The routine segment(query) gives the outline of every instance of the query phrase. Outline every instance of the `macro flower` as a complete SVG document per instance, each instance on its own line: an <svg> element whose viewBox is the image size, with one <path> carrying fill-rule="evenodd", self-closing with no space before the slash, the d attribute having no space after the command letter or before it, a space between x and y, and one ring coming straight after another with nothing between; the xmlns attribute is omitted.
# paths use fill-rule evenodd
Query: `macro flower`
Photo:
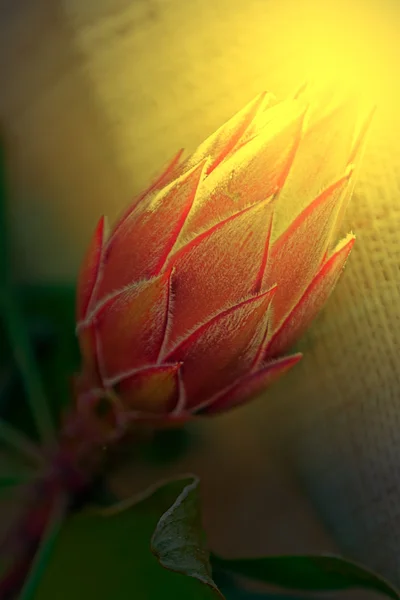
<svg viewBox="0 0 400 600"><path fill-rule="evenodd" d="M216 414L248 401L293 367L301 359L301 354L284 355L321 310L338 280L355 240L352 234L336 243L340 223L354 186L354 180L372 113L360 119L358 105L351 99L320 98L311 103L304 89L280 103L268 92L259 95L183 160L181 150L154 182L136 198L108 234L104 217L99 221L79 274L77 297L77 330L82 358L82 370L74 380L78 411L99 411L99 405L106 398L117 420L158 419L163 423L184 421L197 414Z"/></svg>

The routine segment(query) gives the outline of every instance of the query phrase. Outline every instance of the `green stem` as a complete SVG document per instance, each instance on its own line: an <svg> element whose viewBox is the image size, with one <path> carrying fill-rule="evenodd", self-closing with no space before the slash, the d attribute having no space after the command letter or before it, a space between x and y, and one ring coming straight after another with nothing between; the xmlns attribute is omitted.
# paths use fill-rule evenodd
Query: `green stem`
<svg viewBox="0 0 400 600"><path fill-rule="evenodd" d="M18 600L30 600L34 598L39 584L48 563L52 551L66 515L67 503L66 497L62 495L56 498L44 533L38 549L34 558L31 568Z"/></svg>

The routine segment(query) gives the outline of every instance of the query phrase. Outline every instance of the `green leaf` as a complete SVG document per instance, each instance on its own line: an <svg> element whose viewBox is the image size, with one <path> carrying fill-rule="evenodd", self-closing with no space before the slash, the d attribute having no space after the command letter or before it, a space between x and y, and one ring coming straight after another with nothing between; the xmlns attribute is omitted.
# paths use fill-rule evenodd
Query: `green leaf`
<svg viewBox="0 0 400 600"><path fill-rule="evenodd" d="M254 580L292 590L312 592L322 592L353 589L358 588L378 592L394 600L400 600L400 593L388 582L384 578L360 565L338 556L331 555L309 556L274 556L252 559L225 559L213 555L212 564L221 569Z"/></svg>
<svg viewBox="0 0 400 600"><path fill-rule="evenodd" d="M159 521L152 538L152 549L163 567L194 578L207 585L216 592L216 596L222 597L212 578L209 556L202 527L199 491L199 480L195 477L191 483L187 484L172 506L165 513Z"/></svg>
<svg viewBox="0 0 400 600"><path fill-rule="evenodd" d="M201 582L197 576L209 571L209 566L204 566L203 561L207 561L207 555L202 546L203 536L193 528L198 519L194 515L196 511L197 480L186 478L167 483L107 509L92 509L70 516L64 525L36 594L33 600L87 600L92 597L98 600L131 600L135 598L142 600L212 600L223 598L216 589ZM184 547L190 552L198 552L198 566L193 558L189 565L190 577L162 568L150 549L150 540L155 529L153 544L160 561L170 562L173 545L180 550L173 555L178 562ZM187 561L181 568L174 562L177 571L186 573L188 569ZM165 525L168 520L176 523L176 528ZM168 543L163 535L173 535ZM178 538L179 533L184 536L184 541ZM160 516L167 510L166 515L160 520ZM187 515L184 507L188 506Z"/></svg>

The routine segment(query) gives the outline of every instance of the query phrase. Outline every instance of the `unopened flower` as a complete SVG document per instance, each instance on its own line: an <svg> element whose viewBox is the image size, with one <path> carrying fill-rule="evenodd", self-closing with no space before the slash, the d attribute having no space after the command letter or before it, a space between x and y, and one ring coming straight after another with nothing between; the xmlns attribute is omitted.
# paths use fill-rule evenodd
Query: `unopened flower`
<svg viewBox="0 0 400 600"><path fill-rule="evenodd" d="M138 196L108 236L104 218L100 219L81 269L77 297L77 329L82 356L82 371L76 379L77 408L82 411L99 411L99 404L107 399L118 418L131 420L146 417L161 419L162 423L185 420L196 414L211 414L224 411L253 397L296 364L302 355L283 356L320 311L335 286L355 240L352 234L334 246L336 232L354 185L354 177L370 116L360 126L354 104L350 101L310 106L303 92L278 104L271 94L261 94L182 161L180 152L148 189Z"/></svg>

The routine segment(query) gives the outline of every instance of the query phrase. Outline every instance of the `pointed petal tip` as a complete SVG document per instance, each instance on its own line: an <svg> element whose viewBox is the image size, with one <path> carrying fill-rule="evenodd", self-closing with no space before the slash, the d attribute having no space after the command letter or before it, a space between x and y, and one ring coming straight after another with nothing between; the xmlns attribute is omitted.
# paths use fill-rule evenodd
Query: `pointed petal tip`
<svg viewBox="0 0 400 600"><path fill-rule="evenodd" d="M255 371L240 378L200 406L196 408L197 415L211 416L219 414L240 406L247 403L267 389L276 381L286 373L299 362L302 357L301 352L296 354L267 361Z"/></svg>
<svg viewBox="0 0 400 600"><path fill-rule="evenodd" d="M356 240L356 236L352 233L349 233L342 239L338 242L333 251L330 257L328 257L327 262L335 260L333 259L342 253L346 256L344 260L343 267L344 268L346 262L352 250Z"/></svg>
<svg viewBox="0 0 400 600"><path fill-rule="evenodd" d="M274 289L245 299L235 305L221 311L202 324L180 338L167 352L163 360L169 362L183 361L183 377L187 394L189 410L196 407L206 399L211 397L237 377L250 371L263 334L263 328L259 325L265 317Z"/></svg>
<svg viewBox="0 0 400 600"><path fill-rule="evenodd" d="M291 311L274 332L267 346L265 355L265 359L278 357L284 353L303 335L319 312L324 306L335 286L344 268L355 241L355 235L349 234L338 243L333 251L323 264L303 295Z"/></svg>
<svg viewBox="0 0 400 600"><path fill-rule="evenodd" d="M347 245L349 253L352 248L353 247L356 240L356 236L353 232L349 232L342 240L340 240L334 249L333 253L334 255L341 251L342 250L343 250Z"/></svg>
<svg viewBox="0 0 400 600"><path fill-rule="evenodd" d="M342 179L351 179L349 178L353 175L355 167L354 163L350 162L346 167L344 175Z"/></svg>
<svg viewBox="0 0 400 600"><path fill-rule="evenodd" d="M354 144L351 151L348 161L349 164L356 163L362 154L364 149L366 140L370 131L374 115L377 109L377 104L373 104L367 112L365 117L362 122Z"/></svg>
<svg viewBox="0 0 400 600"><path fill-rule="evenodd" d="M286 365L293 364L293 365L300 361L303 357L305 355L301 352L297 352L285 357L284 357L271 361L273 365L277 360L281 365L285 364Z"/></svg>

